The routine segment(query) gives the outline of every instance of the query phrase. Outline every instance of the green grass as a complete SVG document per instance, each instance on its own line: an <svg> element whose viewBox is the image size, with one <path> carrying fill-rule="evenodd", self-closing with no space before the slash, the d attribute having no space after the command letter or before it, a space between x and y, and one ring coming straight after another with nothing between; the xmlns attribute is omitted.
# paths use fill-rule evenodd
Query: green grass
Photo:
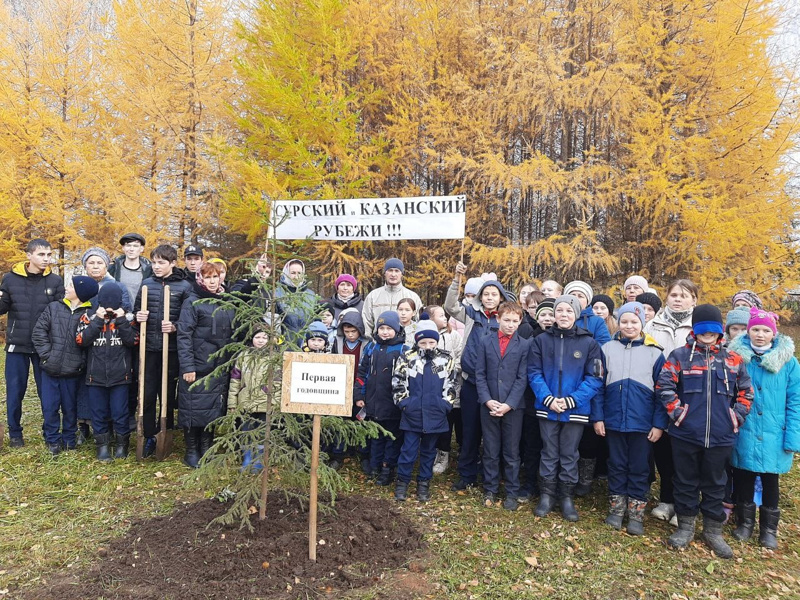
<svg viewBox="0 0 800 600"><path fill-rule="evenodd" d="M448 491L453 473L433 479L433 501L425 506L411 499L402 506L403 512L418 522L429 543L429 556L424 558L423 597L476 599L509 598L648 599L740 599L800 598L800 476L796 467L782 479L783 515L780 531L780 549L775 554L758 549L757 543L739 544L726 535L737 557L731 561L716 559L697 541L685 553L668 550L664 543L672 527L647 517L644 537L634 538L603 525L606 507L603 484L597 484L594 495L577 503L582 519L574 525L563 521L557 513L544 519L533 518L531 503L514 513L482 506L479 490L458 494ZM218 490L201 490L187 476L189 470L180 463L180 434L175 452L164 462L126 460L103 466L95 460L92 444L51 459L39 434L41 415L35 395L29 394L24 407L26 447L12 451L6 444L0 454L0 598L13 597L15 588L36 586L42 577L64 569L74 570L92 563L107 540L124 534L131 520L170 512L177 504L198 499ZM367 483L352 460L342 470L354 493L391 498L392 491ZM371 590L348 594L348 598L392 598L396 590L390 584L379 592Z"/></svg>

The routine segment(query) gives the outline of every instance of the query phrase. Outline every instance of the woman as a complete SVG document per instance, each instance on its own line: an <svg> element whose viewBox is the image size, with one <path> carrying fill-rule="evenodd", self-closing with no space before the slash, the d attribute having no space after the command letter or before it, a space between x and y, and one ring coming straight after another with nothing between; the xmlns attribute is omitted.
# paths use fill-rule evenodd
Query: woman
<svg viewBox="0 0 800 600"><path fill-rule="evenodd" d="M186 448L184 464L196 469L200 459L213 442L213 431L206 431L206 426L225 413L228 391L228 375L224 374L196 383L226 361L228 356L211 356L231 342L233 331L232 323L234 316L234 310L220 308L216 303L199 300L219 298L222 291L220 272L216 264L204 263L196 275L197 286L194 294L185 300L177 324L177 340L180 375L178 390L179 416L177 424L184 429Z"/></svg>
<svg viewBox="0 0 800 600"><path fill-rule="evenodd" d="M334 327L338 326L340 313L349 308L355 308L360 314L363 306L363 298L357 291L358 280L351 274L344 273L338 276L335 282L335 294L329 298L328 303L333 309L333 321Z"/></svg>
<svg viewBox="0 0 800 600"><path fill-rule="evenodd" d="M308 286L306 278L306 270L303 261L296 259L291 259L284 265L275 294L276 308L281 317L287 341L292 342L298 347L302 346L303 338L300 334L313 318L318 308L317 295Z"/></svg>
<svg viewBox="0 0 800 600"><path fill-rule="evenodd" d="M645 325L644 333L649 334L663 349L664 355L667 359L674 349L683 346L692 330L692 314L699 298L699 288L688 279L680 279L671 283L668 289L665 304L655 317ZM651 513L656 518L669 521L677 527L677 519L675 518L672 480L674 469L670 439L666 432L654 445L654 455L655 465L661 478L660 498L659 503Z"/></svg>

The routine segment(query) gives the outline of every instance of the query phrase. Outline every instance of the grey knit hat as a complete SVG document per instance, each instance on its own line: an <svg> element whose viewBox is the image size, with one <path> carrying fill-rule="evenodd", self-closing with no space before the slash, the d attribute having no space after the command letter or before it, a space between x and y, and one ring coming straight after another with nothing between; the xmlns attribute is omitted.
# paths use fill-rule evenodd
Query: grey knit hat
<svg viewBox="0 0 800 600"><path fill-rule="evenodd" d="M558 305L562 303L566 303L570 305L574 312L576 320L579 317L582 311L581 304L577 297L570 295L564 295L557 297L553 305L554 313L558 306Z"/></svg>
<svg viewBox="0 0 800 600"><path fill-rule="evenodd" d="M87 261L90 257L95 256L99 256L105 263L108 267L110 263L110 256L106 251L99 247L91 247L83 253L81 260L82 265L85 267Z"/></svg>

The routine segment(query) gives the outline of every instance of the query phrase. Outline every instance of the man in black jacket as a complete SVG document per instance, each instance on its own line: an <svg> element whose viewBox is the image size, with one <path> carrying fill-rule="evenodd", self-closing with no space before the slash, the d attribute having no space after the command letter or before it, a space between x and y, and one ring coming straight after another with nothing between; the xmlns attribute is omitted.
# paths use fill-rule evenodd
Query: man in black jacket
<svg viewBox="0 0 800 600"><path fill-rule="evenodd" d="M141 309L141 289L135 301L134 310L137 323L147 322L146 337L139 342L146 344L145 361L145 384L143 404L143 421L145 440L144 457L152 455L156 448L155 437L157 430L156 399L160 397L162 366L166 368L168 373L167 414L167 427L173 428L173 412L176 407L176 390L179 368L177 353L176 325L184 301L191 296L193 286L185 277L184 271L176 267L177 259L177 250L169 245L160 245L151 252L153 277L144 280L142 287L148 288L148 306L146 311ZM162 333L169 333L169 356L167 365L162 365ZM164 288L167 284L170 288L170 304L169 319L164 321Z"/></svg>
<svg viewBox="0 0 800 600"><path fill-rule="evenodd" d="M64 287L62 278L51 271L52 248L48 242L42 239L33 239L26 247L26 261L15 264L10 272L4 276L0 285L0 315L8 313L8 322L6 336L6 352L5 373L7 397L7 414L11 447L20 447L24 445L21 422L23 398L27 389L29 371L32 363L38 395L41 400L41 375L39 359L32 342L32 331L37 320L49 303L64 298Z"/></svg>

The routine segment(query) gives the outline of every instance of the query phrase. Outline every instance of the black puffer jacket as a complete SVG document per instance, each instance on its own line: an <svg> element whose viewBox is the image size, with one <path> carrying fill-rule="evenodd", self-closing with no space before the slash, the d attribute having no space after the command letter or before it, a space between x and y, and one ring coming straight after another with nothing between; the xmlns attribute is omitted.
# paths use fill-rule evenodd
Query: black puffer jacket
<svg viewBox="0 0 800 600"><path fill-rule="evenodd" d="M177 325L178 355L181 375L178 388L179 410L179 427L204 427L223 414L227 404L228 386L228 378L227 374L191 384L182 379L185 373L195 372L197 381L228 360L229 356L210 357L232 341L234 314L232 310L219 308L216 304L205 302L198 302L199 299L218 297L197 286L193 295L184 302Z"/></svg>
<svg viewBox="0 0 800 600"><path fill-rule="evenodd" d="M41 367L49 375L53 377L72 377L78 375L84 371L86 364L86 352L76 342L76 331L81 317L92 309L89 301L73 309L68 300L61 300L50 303L44 310L34 326L32 337L34 347L41 360Z"/></svg>
<svg viewBox="0 0 800 600"><path fill-rule="evenodd" d="M162 348L162 340L161 323L164 309L163 298L164 285L170 285L170 321L177 325L184 301L191 296L192 286L190 282L186 280L183 271L176 268L167 278L152 277L144 280L142 286L148 288L148 304L147 308L149 312L146 334L146 350L150 352L160 352ZM173 351L177 349L177 337L174 333L169 335L169 350ZM141 289L134 305L134 314L141 310Z"/></svg>
<svg viewBox="0 0 800 600"><path fill-rule="evenodd" d="M109 387L132 383L133 378L133 366L131 349L138 343L138 332L124 316L110 320L101 319L94 314L85 313L81 318L76 331L76 340L79 346L88 348L86 375L86 385Z"/></svg>
<svg viewBox="0 0 800 600"><path fill-rule="evenodd" d="M34 353L35 349L31 338L33 329L40 315L51 302L63 299L65 291L62 278L48 268L41 274L27 273L25 261L14 265L11 271L3 277L0 287L0 315L8 313L8 323L6 335L6 348L7 352Z"/></svg>

